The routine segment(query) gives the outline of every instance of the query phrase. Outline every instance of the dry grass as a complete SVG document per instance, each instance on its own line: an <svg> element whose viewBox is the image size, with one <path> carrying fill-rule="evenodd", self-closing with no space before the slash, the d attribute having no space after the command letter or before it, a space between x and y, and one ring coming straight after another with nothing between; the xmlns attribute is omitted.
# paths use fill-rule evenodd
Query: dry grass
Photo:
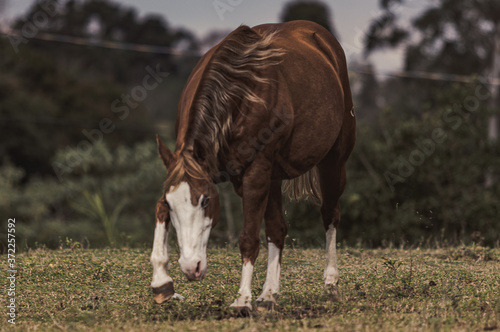
<svg viewBox="0 0 500 332"><path fill-rule="evenodd" d="M473 247L435 250L361 250L348 248L340 250L339 262L341 274L340 288L342 303L330 303L323 293L322 282L324 250L287 249L284 253L282 271L282 290L277 311L262 314L255 312L248 318L237 317L229 308L237 293L240 275L240 256L236 249L213 249L209 251L209 272L206 279L197 283L188 282L180 273L177 261L179 254L172 254L170 271L175 281L176 291L187 298L183 301L175 300L160 306L153 303L149 284L152 272L149 262L150 250L137 249L107 250L65 249L56 251L34 250L18 256L17 303L17 316L14 330L23 331L39 330L100 331L132 330L141 331L218 330L222 331L245 330L260 330L395 331L489 331L500 330L500 250ZM256 266L253 285L254 299L258 296L265 278L266 250L262 249ZM13 330L4 314L1 330Z"/></svg>

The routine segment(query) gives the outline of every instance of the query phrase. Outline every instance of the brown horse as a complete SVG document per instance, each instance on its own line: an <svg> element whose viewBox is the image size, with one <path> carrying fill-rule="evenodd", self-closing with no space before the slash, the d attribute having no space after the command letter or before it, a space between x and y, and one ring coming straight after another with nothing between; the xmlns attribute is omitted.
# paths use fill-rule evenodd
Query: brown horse
<svg viewBox="0 0 500 332"><path fill-rule="evenodd" d="M313 197L321 206L321 212L327 240L326 249L325 287L336 297L336 286L339 276L336 258L336 231L340 218L339 199L345 187L345 164L355 144L355 118L344 52L335 38L326 30L315 23L304 21L294 21L289 23L260 25L252 28L241 26L203 56L191 74L179 100L176 126L177 138L174 154L157 138L159 153L168 172L163 194L156 207L156 225L151 262L153 266L152 288L157 304L174 297L173 281L167 272L168 255L167 248L168 227L171 222L176 230L180 252L180 268L189 280L202 280L207 270L206 250L210 229L216 225L219 214L219 203L215 182L230 181L243 202L244 223L239 242L243 266L239 296L231 306L244 310L251 310L251 279L260 244L259 233L262 219L264 219L269 254L267 275L262 294L257 300L258 305L273 305L280 286L280 264L287 228L282 211L282 181L290 198Z"/></svg>

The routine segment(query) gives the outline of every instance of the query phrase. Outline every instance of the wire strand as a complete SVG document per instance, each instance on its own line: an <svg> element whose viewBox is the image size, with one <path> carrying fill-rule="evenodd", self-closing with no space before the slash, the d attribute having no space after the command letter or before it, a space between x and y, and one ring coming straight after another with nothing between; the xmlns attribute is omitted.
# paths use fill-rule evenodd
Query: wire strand
<svg viewBox="0 0 500 332"><path fill-rule="evenodd" d="M98 47L110 49L169 55L195 57L200 57L203 55L196 51L177 50L173 48L155 45L141 44L104 40L84 38L43 32L39 32L33 39L51 42L59 42L83 46ZM415 71L387 71L381 72L365 71L361 69L351 68L350 71L366 75L396 77L418 79L426 79L430 80L469 83L476 83L479 79L483 84L492 85L500 85L500 78L496 77L484 77L476 75L462 75ZM11 30L9 31L0 31L0 35L7 37L13 35L18 37L22 37L22 32Z"/></svg>

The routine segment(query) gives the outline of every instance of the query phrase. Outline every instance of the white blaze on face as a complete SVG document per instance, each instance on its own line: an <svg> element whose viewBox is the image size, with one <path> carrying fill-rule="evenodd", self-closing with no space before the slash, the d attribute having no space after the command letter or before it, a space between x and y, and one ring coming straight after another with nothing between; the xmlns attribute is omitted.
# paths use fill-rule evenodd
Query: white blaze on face
<svg viewBox="0 0 500 332"><path fill-rule="evenodd" d="M196 206L192 204L190 187L187 182L181 182L178 187L166 194L165 198L171 208L170 212L170 216L172 224L176 230L177 238L181 253L179 261L181 269L189 280L201 280L205 275L207 267L206 254L206 250L209 236L212 224L212 219L205 216L205 211L201 206L202 196L200 196Z"/></svg>

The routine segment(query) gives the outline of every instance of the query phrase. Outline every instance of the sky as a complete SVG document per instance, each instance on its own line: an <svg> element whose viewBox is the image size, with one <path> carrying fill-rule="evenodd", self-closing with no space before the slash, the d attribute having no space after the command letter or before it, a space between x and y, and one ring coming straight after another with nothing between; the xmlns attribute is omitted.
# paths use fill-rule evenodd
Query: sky
<svg viewBox="0 0 500 332"><path fill-rule="evenodd" d="M134 7L140 15L155 14L162 15L172 27L182 27L195 33L200 39L213 30L232 30L243 24L252 26L264 23L279 22L284 5L291 0L113 0L127 7ZM330 9L331 18L340 36L340 41L346 52L348 62L361 59L363 34L367 29L371 20L379 15L378 0L322 0ZM402 65L403 52L401 49L373 53L369 58L379 72L400 70ZM0 20L5 24L25 12L34 0L0 0L6 2L4 9L0 8ZM428 0L408 0L406 5L399 9L403 17L412 17L423 9Z"/></svg>

